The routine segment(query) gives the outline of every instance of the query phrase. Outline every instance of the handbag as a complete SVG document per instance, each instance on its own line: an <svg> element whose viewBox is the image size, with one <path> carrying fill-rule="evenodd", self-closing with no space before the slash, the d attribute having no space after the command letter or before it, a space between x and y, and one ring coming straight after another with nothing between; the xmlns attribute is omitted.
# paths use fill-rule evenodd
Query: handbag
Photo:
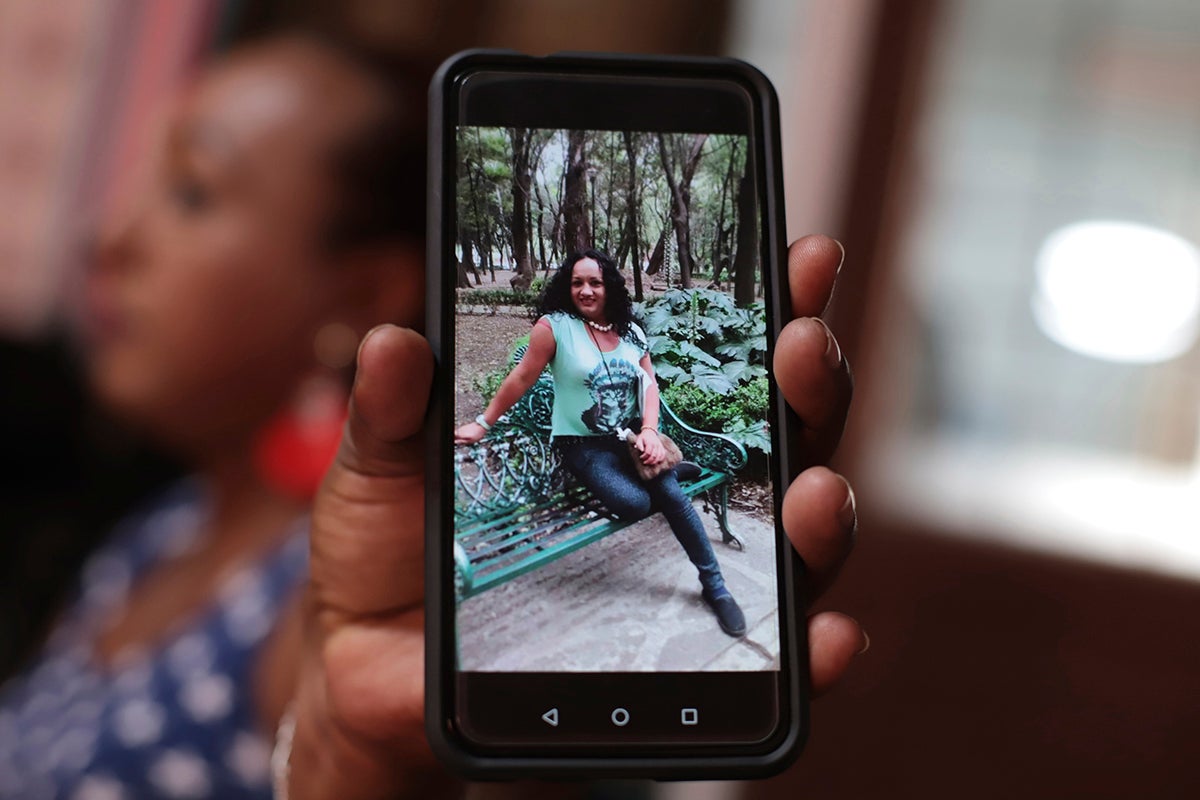
<svg viewBox="0 0 1200 800"><path fill-rule="evenodd" d="M641 458L642 452L636 448L637 436L628 427L620 430L617 436L627 444L631 458L640 478L644 481L653 480L666 471L674 468L683 460L681 451L677 444L668 436L660 432L658 436L665 450L664 457L656 464L645 464Z"/></svg>

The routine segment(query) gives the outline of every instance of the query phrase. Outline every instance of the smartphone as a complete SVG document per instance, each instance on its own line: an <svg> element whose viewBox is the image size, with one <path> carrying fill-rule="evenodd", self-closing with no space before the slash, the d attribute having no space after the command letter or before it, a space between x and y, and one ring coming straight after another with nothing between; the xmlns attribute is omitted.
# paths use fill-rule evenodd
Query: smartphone
<svg viewBox="0 0 1200 800"><path fill-rule="evenodd" d="M433 748L452 767L473 778L616 776L688 779L762 776L782 768L798 753L807 732L807 653L799 586L802 570L779 524L782 495L794 472L796 423L768 371L775 337L789 317L777 99L759 71L735 60L578 54L531 57L509 52L469 51L447 60L431 83L427 331L438 365L428 426L427 583L427 729Z"/></svg>

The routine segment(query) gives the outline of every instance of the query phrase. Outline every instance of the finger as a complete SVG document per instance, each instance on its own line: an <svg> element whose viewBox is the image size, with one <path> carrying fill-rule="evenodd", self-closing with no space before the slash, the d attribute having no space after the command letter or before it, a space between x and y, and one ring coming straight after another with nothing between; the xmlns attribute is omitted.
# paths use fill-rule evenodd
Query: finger
<svg viewBox="0 0 1200 800"><path fill-rule="evenodd" d="M820 595L832 582L853 548L857 524L857 513L854 495L849 485L841 476L825 467L813 467L801 473L791 485L785 495L782 510L783 525L792 545L805 564L806 570L805 596L810 601Z"/></svg>
<svg viewBox="0 0 1200 800"><path fill-rule="evenodd" d="M788 403L802 423L800 434L802 466L827 463L836 449L843 432L853 390L851 374L835 338L824 322L813 316L790 321L783 329L776 345L773 362L775 377Z"/></svg>
<svg viewBox="0 0 1200 800"><path fill-rule="evenodd" d="M429 345L415 331L382 325L368 333L359 349L357 373L348 420L339 451L314 501L311 541L311 574L315 598L321 611L335 614L334 622L345 622L345 618L399 611L419 604L423 594L424 462L421 431L434 367Z"/></svg>
<svg viewBox="0 0 1200 800"><path fill-rule="evenodd" d="M790 246L788 252L788 268L793 314L798 317L820 316L826 308L832 296L834 282L843 262L844 250L838 241L823 235L809 235L799 239Z"/></svg>
<svg viewBox="0 0 1200 800"><path fill-rule="evenodd" d="M870 643L869 638L859 623L850 617L836 612L822 612L811 617L808 622L808 630L810 661L810 680L813 696L818 696L833 687L847 671L855 657L866 652Z"/></svg>
<svg viewBox="0 0 1200 800"><path fill-rule="evenodd" d="M390 476L402 476L421 473L423 466L421 431L432 381L433 358L427 342L415 331L391 325L381 325L369 331L359 348L357 373L351 399L347 437L338 459L355 471Z"/></svg>

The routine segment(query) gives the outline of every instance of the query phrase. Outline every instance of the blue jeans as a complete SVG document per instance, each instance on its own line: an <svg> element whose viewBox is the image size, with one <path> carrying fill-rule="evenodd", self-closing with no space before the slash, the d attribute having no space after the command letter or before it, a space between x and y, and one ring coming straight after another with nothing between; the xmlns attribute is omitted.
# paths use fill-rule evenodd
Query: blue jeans
<svg viewBox="0 0 1200 800"><path fill-rule="evenodd" d="M565 466L619 519L630 522L640 520L655 510L662 512L675 536L698 571L701 584L712 596L723 594L725 585L712 545L690 498L682 491L673 470L667 470L652 480L644 482L636 472L627 445L613 437L597 437L582 440L574 439L558 444Z"/></svg>

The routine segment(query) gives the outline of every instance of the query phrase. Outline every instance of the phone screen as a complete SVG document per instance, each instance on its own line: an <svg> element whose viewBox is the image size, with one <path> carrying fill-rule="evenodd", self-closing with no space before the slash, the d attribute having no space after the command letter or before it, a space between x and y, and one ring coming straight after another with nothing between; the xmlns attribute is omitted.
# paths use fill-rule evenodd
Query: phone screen
<svg viewBox="0 0 1200 800"><path fill-rule="evenodd" d="M780 729L789 648L781 645L781 536L778 524L780 455L776 392L768 371L779 289L764 263L761 153L750 97L736 82L484 72L461 80L445 165L442 282L453 354L446 426L455 446L444 475L446 517L452 520L453 647L456 724L469 741L485 747L694 746L763 743Z"/></svg>

